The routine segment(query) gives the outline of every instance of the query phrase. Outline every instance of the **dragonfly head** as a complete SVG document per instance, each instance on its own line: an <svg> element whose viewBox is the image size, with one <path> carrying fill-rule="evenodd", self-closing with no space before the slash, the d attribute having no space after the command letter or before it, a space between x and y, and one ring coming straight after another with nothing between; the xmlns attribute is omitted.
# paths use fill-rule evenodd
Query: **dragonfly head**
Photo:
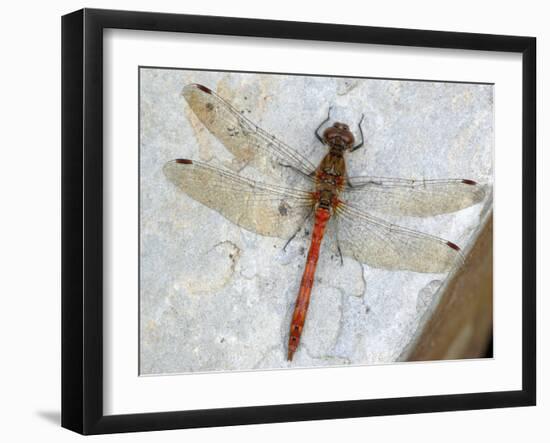
<svg viewBox="0 0 550 443"><path fill-rule="evenodd" d="M355 142L354 136L350 130L348 125L340 122L335 122L334 124L326 129L323 134L323 140L330 148L334 148L344 150L351 149Z"/></svg>

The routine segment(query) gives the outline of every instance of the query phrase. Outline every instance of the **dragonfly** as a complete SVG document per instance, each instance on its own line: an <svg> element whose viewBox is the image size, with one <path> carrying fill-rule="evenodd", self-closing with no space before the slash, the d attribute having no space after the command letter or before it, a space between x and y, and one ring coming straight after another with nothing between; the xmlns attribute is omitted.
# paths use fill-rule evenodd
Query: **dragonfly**
<svg viewBox="0 0 550 443"><path fill-rule="evenodd" d="M454 212L481 202L486 194L485 186L471 179L411 179L363 176L353 177L347 175L346 157L363 146L362 117L358 125L361 138L358 142L347 124L340 122L331 123L330 107L327 118L315 129L315 135L327 151L322 160L317 166L302 154L259 127L211 89L201 84L189 84L183 88L182 95L197 118L225 147L238 161L274 178L273 183L257 180L192 159L174 159L164 164L163 171L168 180L194 200L217 212L236 225L258 235L288 239L284 248L307 223L313 223L310 245L290 325L287 359L291 361L298 349L306 318L322 243L328 225L333 223L337 248L341 262L344 255L372 267L393 270L406 270L424 273L447 273L464 258L460 246L448 240L394 224L376 216L371 212L400 216L425 217Z"/></svg>

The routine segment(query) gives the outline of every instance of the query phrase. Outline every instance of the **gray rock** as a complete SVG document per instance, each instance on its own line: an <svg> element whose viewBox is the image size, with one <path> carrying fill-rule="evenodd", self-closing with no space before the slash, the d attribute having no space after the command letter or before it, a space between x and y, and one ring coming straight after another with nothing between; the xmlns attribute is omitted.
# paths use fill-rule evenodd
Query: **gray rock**
<svg viewBox="0 0 550 443"><path fill-rule="evenodd" d="M309 236L302 232L284 251L285 239L263 237L241 229L216 212L190 199L168 181L161 170L165 162L177 158L190 158L259 178L254 170L240 170L231 155L195 117L180 93L185 84L201 83L216 91L253 121L318 164L326 150L314 137L314 129L326 117L329 106L333 106L332 119L349 123L354 130L363 113L364 147L348 156L348 174L413 178L468 178L491 185L493 146L493 86L487 85L382 80L223 73L160 69L141 69L140 96L140 226L141 230L140 333L140 374L153 374L387 363L396 361L438 303L438 292L448 275L374 269L345 256L343 266L329 237L322 247L309 313L300 346L292 364L286 361L289 324L309 245ZM389 221L448 239L467 249L474 240L479 224L493 202L489 191L484 202L461 211L424 219L408 217L385 217Z"/></svg>

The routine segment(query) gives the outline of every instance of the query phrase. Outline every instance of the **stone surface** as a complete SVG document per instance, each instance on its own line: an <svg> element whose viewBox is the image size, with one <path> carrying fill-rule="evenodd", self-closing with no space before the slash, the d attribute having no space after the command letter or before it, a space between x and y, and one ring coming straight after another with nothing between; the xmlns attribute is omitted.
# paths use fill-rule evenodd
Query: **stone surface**
<svg viewBox="0 0 550 443"><path fill-rule="evenodd" d="M492 180L493 130L493 87L488 85L360 79L224 73L160 69L141 69L140 94L140 277L140 374L152 374L388 363L398 360L438 301L438 291L448 275L374 269L346 257L342 267L329 237L323 245L302 342L292 364L286 361L289 324L309 244L309 236L302 232L284 251L285 240L260 236L239 228L214 211L190 199L163 176L163 163L176 158L190 158L233 170L237 169L230 154L197 120L180 93L187 83L201 83L216 91L258 125L318 163L326 150L315 138L314 131L332 105L332 119L347 122L354 130L362 114L365 147L348 156L348 174L413 178L468 178L490 184ZM491 195L489 191L485 202L455 213L422 219L384 216L389 221L448 239L466 248L475 240L481 217L491 208ZM242 171L254 177L255 171Z"/></svg>

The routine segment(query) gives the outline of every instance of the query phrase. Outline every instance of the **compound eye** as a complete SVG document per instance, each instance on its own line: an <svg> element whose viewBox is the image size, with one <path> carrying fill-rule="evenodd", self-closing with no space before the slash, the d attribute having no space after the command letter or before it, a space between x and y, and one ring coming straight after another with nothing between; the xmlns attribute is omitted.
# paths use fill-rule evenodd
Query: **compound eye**
<svg viewBox="0 0 550 443"><path fill-rule="evenodd" d="M324 139L329 140L335 137L336 136L338 131L333 127L329 127L324 131L323 136Z"/></svg>
<svg viewBox="0 0 550 443"><path fill-rule="evenodd" d="M349 132L344 134L343 133L342 137L344 140L346 144L352 144L354 143L354 139L353 135Z"/></svg>

